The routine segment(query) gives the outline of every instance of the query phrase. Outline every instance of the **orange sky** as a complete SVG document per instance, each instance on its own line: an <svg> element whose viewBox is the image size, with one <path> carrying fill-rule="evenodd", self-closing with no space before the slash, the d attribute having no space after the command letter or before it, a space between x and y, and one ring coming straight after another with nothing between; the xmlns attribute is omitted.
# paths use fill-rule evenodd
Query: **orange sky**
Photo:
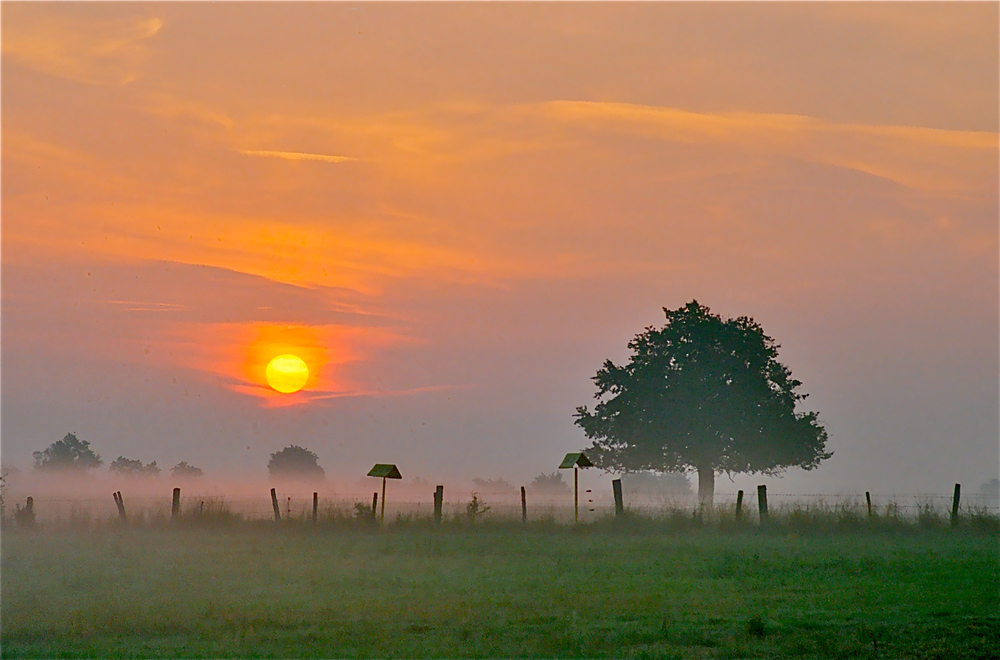
<svg viewBox="0 0 1000 660"><path fill-rule="evenodd" d="M74 430L111 461L120 454L165 465L185 460L211 471L261 472L269 454L292 442L314 449L329 472L352 474L377 461L396 461L411 475L529 479L586 443L571 414L593 394L589 379L605 358L624 359L627 339L693 297L725 315L752 315L783 345L782 355L829 426L835 458L816 474L785 477L794 487L862 488L876 480L904 493L985 481L998 465L998 6L994 4L267 4L2 4L2 449L4 462L27 468L32 452ZM314 374L303 393L280 397L265 387L261 373L269 352L296 349Z"/></svg>

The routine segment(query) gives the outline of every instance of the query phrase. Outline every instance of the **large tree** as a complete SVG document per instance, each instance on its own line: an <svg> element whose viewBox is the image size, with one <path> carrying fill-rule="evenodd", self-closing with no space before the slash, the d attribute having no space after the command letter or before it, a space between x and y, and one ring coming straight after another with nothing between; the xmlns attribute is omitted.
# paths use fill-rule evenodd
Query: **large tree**
<svg viewBox="0 0 1000 660"><path fill-rule="evenodd" d="M693 469L698 473L700 502L712 506L715 472L775 474L792 465L810 470L832 455L824 449L828 434L814 412L796 412L796 404L808 396L798 391L801 384L777 358L778 344L749 316L725 320L694 300L677 310L664 309L667 323L661 328L648 327L627 344L632 353L627 364L620 367L608 359L593 379L598 389L594 397L599 400L592 413L585 405L577 409L576 422L594 443L587 453L601 468L621 472Z"/></svg>
<svg viewBox="0 0 1000 660"><path fill-rule="evenodd" d="M86 469L99 467L102 463L100 456L90 449L89 442L79 440L75 434L69 432L63 439L53 443L43 451L33 452L34 461L34 469L42 471L65 470L82 471Z"/></svg>
<svg viewBox="0 0 1000 660"><path fill-rule="evenodd" d="M290 445L279 451L271 454L268 464L268 470L271 477L276 478L316 481L324 479L325 471L318 463L318 456L313 452L305 448L294 445Z"/></svg>

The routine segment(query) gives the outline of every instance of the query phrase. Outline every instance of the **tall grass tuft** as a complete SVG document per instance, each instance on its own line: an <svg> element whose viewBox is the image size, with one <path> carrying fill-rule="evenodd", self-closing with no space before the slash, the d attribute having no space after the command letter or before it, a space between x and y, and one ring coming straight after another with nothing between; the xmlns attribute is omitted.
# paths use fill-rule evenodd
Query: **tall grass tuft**
<svg viewBox="0 0 1000 660"><path fill-rule="evenodd" d="M935 508L931 502L924 502L919 505L916 522L917 526L922 530L940 530L946 528L948 524L945 518Z"/></svg>
<svg viewBox="0 0 1000 660"><path fill-rule="evenodd" d="M192 502L185 508L175 522L181 527L206 528L218 528L235 526L244 522L244 516L232 510L222 497L212 497L197 501L197 506ZM158 521L160 526L165 525L168 521L165 515Z"/></svg>
<svg viewBox="0 0 1000 660"><path fill-rule="evenodd" d="M968 514L959 520L960 525L964 524L971 532L992 536L996 536L1000 535L1000 515L993 513L985 506L974 506L969 509Z"/></svg>

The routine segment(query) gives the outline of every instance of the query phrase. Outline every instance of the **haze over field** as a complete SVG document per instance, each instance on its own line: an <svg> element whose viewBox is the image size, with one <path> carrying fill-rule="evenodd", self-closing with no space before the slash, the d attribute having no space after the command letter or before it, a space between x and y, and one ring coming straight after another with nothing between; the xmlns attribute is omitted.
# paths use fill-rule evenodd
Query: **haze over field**
<svg viewBox="0 0 1000 660"><path fill-rule="evenodd" d="M574 408L593 401L593 375L605 359L626 360L628 339L693 298L725 316L752 315L782 346L781 355L827 426L834 456L814 472L790 471L778 482L784 492L946 492L957 481L973 490L1000 470L998 215L999 78L998 4L356 4L3 4L2 9L2 392L0 418L3 462L28 472L34 452L74 431L109 463L120 455L168 467L185 460L212 474L263 480L269 454L293 443L316 451L329 477L357 481L375 462L396 462L406 478L527 481L590 443L573 423ZM309 380L298 394L278 394L263 377L268 360L291 352L309 364Z"/></svg>

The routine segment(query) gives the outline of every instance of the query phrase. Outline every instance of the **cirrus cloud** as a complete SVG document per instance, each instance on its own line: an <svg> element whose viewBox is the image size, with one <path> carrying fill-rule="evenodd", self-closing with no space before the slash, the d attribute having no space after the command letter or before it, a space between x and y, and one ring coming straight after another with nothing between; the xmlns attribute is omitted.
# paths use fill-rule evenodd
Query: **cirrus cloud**
<svg viewBox="0 0 1000 660"><path fill-rule="evenodd" d="M5 6L2 33L2 52L4 56L39 72L83 83L99 85L118 85L130 83L137 79L148 56L146 42L157 34L163 26L163 21L155 17L135 17L97 18L86 16L75 16L66 12L38 12L34 6Z"/></svg>
<svg viewBox="0 0 1000 660"><path fill-rule="evenodd" d="M354 157L308 153L281 151L233 149L233 150L244 155L264 157L270 157L293 161L306 160L336 163L355 161L360 160Z"/></svg>

